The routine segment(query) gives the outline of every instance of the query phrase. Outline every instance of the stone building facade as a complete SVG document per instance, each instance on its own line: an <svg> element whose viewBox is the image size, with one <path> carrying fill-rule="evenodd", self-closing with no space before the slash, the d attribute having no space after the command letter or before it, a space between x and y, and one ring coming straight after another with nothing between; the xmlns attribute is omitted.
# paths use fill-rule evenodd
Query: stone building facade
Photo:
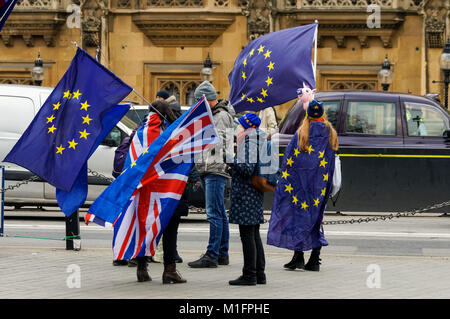
<svg viewBox="0 0 450 319"><path fill-rule="evenodd" d="M107 67L149 100L153 100L157 91L164 88L177 95L182 105L192 104L194 88L202 81L200 73L206 58L210 57L213 69L213 82L222 97L227 97L230 89L227 77L239 53L248 42L269 32L319 21L316 84L318 90L362 89L381 90L377 75L386 54L395 74L389 91L406 92L422 95L430 92L443 93L443 85L432 81L443 81L443 75L439 67L439 58L450 30L450 0L173 0L20 0L0 34L0 83L32 84L30 72L39 51L44 62L45 74L43 85L54 86L65 72L76 50L75 42L101 61ZM283 116L287 107L279 107L279 116Z"/></svg>

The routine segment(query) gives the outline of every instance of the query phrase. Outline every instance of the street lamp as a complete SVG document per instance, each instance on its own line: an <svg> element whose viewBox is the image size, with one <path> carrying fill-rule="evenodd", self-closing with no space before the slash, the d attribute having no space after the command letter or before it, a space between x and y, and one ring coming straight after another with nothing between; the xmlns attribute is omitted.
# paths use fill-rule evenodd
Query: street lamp
<svg viewBox="0 0 450 319"><path fill-rule="evenodd" d="M387 54L383 63L382 62L382 67L380 71L378 73L378 80L381 84L383 89L383 91L388 91L389 86L392 82L393 75L391 69L390 71L391 66L387 56Z"/></svg>
<svg viewBox="0 0 450 319"><path fill-rule="evenodd" d="M44 78L44 72L43 63L40 56L40 52L38 52L38 56L36 60L35 61L34 66L31 72L32 79L34 83L34 85L39 86L41 86L42 82Z"/></svg>
<svg viewBox="0 0 450 319"><path fill-rule="evenodd" d="M213 81L212 68L212 62L208 52L208 55L204 62L203 68L202 68L201 72L201 76L203 81L207 81L211 82Z"/></svg>
<svg viewBox="0 0 450 319"><path fill-rule="evenodd" d="M441 69L444 73L444 87L445 91L444 98L444 104L446 109L448 110L448 88L450 81L450 38L448 38L444 48L443 52L440 57L440 67Z"/></svg>

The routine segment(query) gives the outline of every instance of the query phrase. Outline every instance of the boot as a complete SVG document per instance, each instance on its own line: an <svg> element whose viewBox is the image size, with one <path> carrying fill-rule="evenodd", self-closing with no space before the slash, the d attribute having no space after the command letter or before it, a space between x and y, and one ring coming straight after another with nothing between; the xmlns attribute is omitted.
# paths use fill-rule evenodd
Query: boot
<svg viewBox="0 0 450 319"><path fill-rule="evenodd" d="M293 270L298 269L303 269L305 268L304 255L302 251L295 251L292 260L288 263L284 265L284 269L285 268Z"/></svg>
<svg viewBox="0 0 450 319"><path fill-rule="evenodd" d="M252 286L257 284L257 282L256 278L247 277L242 275L243 276L241 276L234 280L230 280L229 283L229 285L249 286Z"/></svg>
<svg viewBox="0 0 450 319"><path fill-rule="evenodd" d="M176 264L174 263L172 264L164 265L164 271L162 275L162 278L163 284L174 283L186 283L187 281L183 278L182 278L180 273L176 270Z"/></svg>
<svg viewBox="0 0 450 319"><path fill-rule="evenodd" d="M319 271L321 262L320 264L321 259L319 258L320 254L320 248L318 249L313 249L309 259L307 263L304 268L305 270L314 271Z"/></svg>
<svg viewBox="0 0 450 319"><path fill-rule="evenodd" d="M147 268L147 262L145 257L138 257L136 258L137 262L137 278L138 282L152 281L150 280L152 280L148 273Z"/></svg>

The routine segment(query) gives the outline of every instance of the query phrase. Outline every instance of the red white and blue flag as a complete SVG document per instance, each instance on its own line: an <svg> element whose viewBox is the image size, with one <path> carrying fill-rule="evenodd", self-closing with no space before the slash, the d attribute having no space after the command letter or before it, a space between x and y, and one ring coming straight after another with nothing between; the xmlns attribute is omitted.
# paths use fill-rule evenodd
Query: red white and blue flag
<svg viewBox="0 0 450 319"><path fill-rule="evenodd" d="M0 0L0 31L1 31L9 15L13 9L17 1L18 0Z"/></svg>
<svg viewBox="0 0 450 319"><path fill-rule="evenodd" d="M194 155L214 146L219 140L210 109L205 98L202 98L161 134L159 116L155 113L149 113L147 121L136 133L130 146L123 173L103 192L91 206L85 218L87 223L91 221L103 226L114 224L113 252L115 260L125 260L137 257L154 255L158 243L177 206L186 185L193 162Z"/></svg>

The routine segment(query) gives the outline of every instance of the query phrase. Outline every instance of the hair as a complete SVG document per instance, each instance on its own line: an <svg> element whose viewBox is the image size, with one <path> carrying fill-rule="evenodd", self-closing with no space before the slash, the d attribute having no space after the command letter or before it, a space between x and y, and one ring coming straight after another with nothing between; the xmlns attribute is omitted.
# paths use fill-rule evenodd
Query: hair
<svg viewBox="0 0 450 319"><path fill-rule="evenodd" d="M309 134L311 122L314 119L310 119L307 114L306 114L304 119L298 130L298 146L301 151L307 151L309 144ZM325 113L324 115L324 123L328 128L330 133L329 136L329 146L335 151L337 151L339 147L338 142L338 136L336 131L328 120Z"/></svg>
<svg viewBox="0 0 450 319"><path fill-rule="evenodd" d="M160 118L162 114L164 117L164 119L162 117L161 120L167 120L169 123L173 123L177 118L172 111L169 105L166 101L158 100L154 102L153 101L152 105L160 114ZM153 111L152 107L149 107L149 112Z"/></svg>

